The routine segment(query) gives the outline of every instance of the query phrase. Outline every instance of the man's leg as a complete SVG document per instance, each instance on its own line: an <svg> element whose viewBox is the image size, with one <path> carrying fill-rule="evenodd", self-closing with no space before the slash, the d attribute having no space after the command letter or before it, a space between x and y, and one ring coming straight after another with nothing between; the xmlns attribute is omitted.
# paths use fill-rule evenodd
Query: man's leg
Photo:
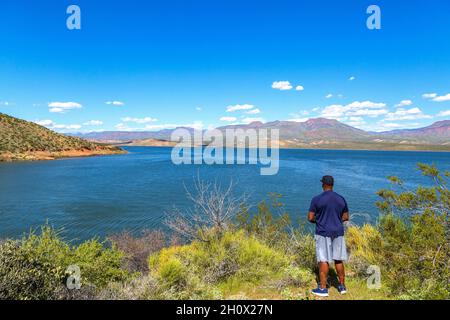
<svg viewBox="0 0 450 320"><path fill-rule="evenodd" d="M343 261L337 260L335 262L335 268L339 279L339 283L343 285L345 285L345 270Z"/></svg>
<svg viewBox="0 0 450 320"><path fill-rule="evenodd" d="M320 287L321 289L325 289L327 286L327 282L329 270L329 266L328 262L319 262L319 269Z"/></svg>

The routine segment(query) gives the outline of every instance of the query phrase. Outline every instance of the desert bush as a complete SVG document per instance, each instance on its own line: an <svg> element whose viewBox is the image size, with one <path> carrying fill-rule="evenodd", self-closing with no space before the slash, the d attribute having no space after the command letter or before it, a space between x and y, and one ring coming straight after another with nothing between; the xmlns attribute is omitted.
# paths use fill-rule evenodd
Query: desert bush
<svg viewBox="0 0 450 320"><path fill-rule="evenodd" d="M279 290L283 290L290 287L302 287L300 288L310 287L314 284L315 280L315 275L309 270L295 266L291 265L284 269L282 273L282 277L274 283L276 288Z"/></svg>
<svg viewBox="0 0 450 320"><path fill-rule="evenodd" d="M96 295L96 299L103 300L148 300L161 299L164 292L162 288L156 279L148 275L144 276L134 277L122 282L111 282Z"/></svg>
<svg viewBox="0 0 450 320"><path fill-rule="evenodd" d="M76 297L76 293L68 294L63 287L69 274L65 272L70 265L78 265L81 272L81 286L101 288L111 281L120 281L127 278L128 273L120 268L122 261L123 254L114 248L106 248L96 240L85 242L77 246L72 246L63 241L58 233L49 226L43 226L39 235L33 232L17 241L8 241L0 246L0 299L52 299ZM88 295L88 287L83 292L80 296Z"/></svg>
<svg viewBox="0 0 450 320"><path fill-rule="evenodd" d="M283 272L290 264L292 259L283 253L268 247L253 236L248 236L244 230L237 232L226 232L219 239L215 236L209 241L195 241L188 245L166 248L149 258L149 267L152 275L162 283L168 289L172 288L180 292L190 290L198 295L202 292L201 288L210 288L214 293L218 289L214 287L231 279L240 282L258 283L261 279L271 279L275 277L281 277Z"/></svg>
<svg viewBox="0 0 450 320"><path fill-rule="evenodd" d="M358 276L366 276L368 267L372 265L380 265L382 260L383 240L380 231L374 226L367 224L361 227L352 226L347 229L346 236L346 242L349 254L349 259L348 264L351 270Z"/></svg>
<svg viewBox="0 0 450 320"><path fill-rule="evenodd" d="M56 298L55 291L62 282L64 275L64 269L59 266L52 258L23 246L17 241L8 241L0 246L0 299L7 299L33 300L46 299L52 299Z"/></svg>
<svg viewBox="0 0 450 320"><path fill-rule="evenodd" d="M294 256L296 265L308 270L315 270L317 267L317 263L315 245L315 240L313 234L305 231L305 229L301 226L291 229L290 234L290 238L286 244L286 248L288 252Z"/></svg>
<svg viewBox="0 0 450 320"><path fill-rule="evenodd" d="M350 227L347 231L347 243L350 253L349 267L359 275L364 275L369 265L377 265L381 269L383 283L388 286L392 295L402 299L450 299L450 274L449 265L450 253L448 233L449 195L446 178L448 173L441 175L435 166L430 166L419 164L419 168L425 176L431 177L435 184L432 188L419 186L416 190L409 190L404 187L403 181L396 177L389 178L393 184L393 188L380 190L378 194L382 199L377 204L381 212L381 216L376 226Z"/></svg>
<svg viewBox="0 0 450 320"><path fill-rule="evenodd" d="M256 208L256 212L251 212L247 206L242 206L236 218L235 226L235 230L244 230L250 235L255 236L258 240L272 248L279 250L293 257L295 262L298 266L312 270L317 266L315 254L315 240L311 233L307 231L301 219L295 228L291 223L289 213L285 210L284 205L281 201L282 195L270 192L268 201L263 201L258 204Z"/></svg>
<svg viewBox="0 0 450 320"><path fill-rule="evenodd" d="M226 189L217 182L211 182L203 181L198 176L194 183L194 190L190 191L185 186L187 197L193 203L193 209L185 208L183 211L175 207L172 212L168 212L165 224L177 235L189 241L195 240L206 241L210 241L213 232L218 238L232 227L233 220L238 212L240 207L245 203L246 195L235 196L233 188L234 186L232 180Z"/></svg>
<svg viewBox="0 0 450 320"><path fill-rule="evenodd" d="M72 253L67 256L66 265L79 265L81 272L81 283L92 285L98 288L101 288L105 286L110 282L125 280L129 275L127 271L121 268L123 264L123 260L124 254L114 247L108 248L97 240L90 240L70 249Z"/></svg>
<svg viewBox="0 0 450 320"><path fill-rule="evenodd" d="M243 205L242 206L236 217L235 229L240 230L242 229L247 231L247 233L255 236L269 246L273 247L277 246L281 246L287 243L289 238L288 232L288 228L290 225L290 218L288 212L285 212L284 205L281 201L282 195L274 193L269 193L269 201L264 200L259 203L256 208L256 212L252 213L247 206Z"/></svg>
<svg viewBox="0 0 450 320"><path fill-rule="evenodd" d="M124 253L124 267L132 273L136 272L147 273L148 271L148 257L152 254L161 250L161 249L170 245L175 245L179 242L177 238L168 236L168 234L158 230L144 230L140 236L135 236L127 231L121 232L123 233L113 235L109 237L109 241L119 250Z"/></svg>

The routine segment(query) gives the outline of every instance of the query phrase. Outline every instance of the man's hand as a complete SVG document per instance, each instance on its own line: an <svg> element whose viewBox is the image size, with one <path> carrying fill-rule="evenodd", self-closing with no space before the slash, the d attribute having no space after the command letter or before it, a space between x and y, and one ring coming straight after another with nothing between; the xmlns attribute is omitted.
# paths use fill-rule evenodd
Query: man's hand
<svg viewBox="0 0 450 320"><path fill-rule="evenodd" d="M342 216L342 222L346 222L349 221L349 214L348 212L344 212Z"/></svg>
<svg viewBox="0 0 450 320"><path fill-rule="evenodd" d="M315 214L314 212L310 212L308 213L308 217L307 217L309 222L312 223L316 223Z"/></svg>

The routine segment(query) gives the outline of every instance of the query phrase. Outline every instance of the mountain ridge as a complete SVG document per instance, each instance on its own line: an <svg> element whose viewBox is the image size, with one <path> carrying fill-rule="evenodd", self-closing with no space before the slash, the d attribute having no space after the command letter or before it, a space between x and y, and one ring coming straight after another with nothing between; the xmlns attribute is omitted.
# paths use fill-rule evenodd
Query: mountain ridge
<svg viewBox="0 0 450 320"><path fill-rule="evenodd" d="M396 130L381 132L371 132L356 128L333 119L319 118L314 118L303 122L287 121L282 121L278 120L264 123L257 121L247 124L241 124L220 126L216 129L223 131L227 129L280 129L280 139L284 145L295 147L304 147L310 145L314 146L321 145L330 145L356 143L360 144L365 143L377 143L411 145L432 145L445 146L450 144L450 120L439 121L423 128ZM170 134L178 128L155 131L109 131L75 135L89 140L116 143L132 142L135 146L137 141L147 139L163 140L170 141ZM194 131L191 127L186 129Z"/></svg>

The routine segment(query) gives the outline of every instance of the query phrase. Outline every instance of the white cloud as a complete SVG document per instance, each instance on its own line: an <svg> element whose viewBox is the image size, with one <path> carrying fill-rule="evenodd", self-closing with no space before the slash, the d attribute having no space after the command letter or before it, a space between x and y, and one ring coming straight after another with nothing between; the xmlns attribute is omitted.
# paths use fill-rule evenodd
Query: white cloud
<svg viewBox="0 0 450 320"><path fill-rule="evenodd" d="M228 106L226 111L229 112L233 112L243 110L249 110L254 108L254 106L249 104L244 104L242 105L238 104L236 105L232 105Z"/></svg>
<svg viewBox="0 0 450 320"><path fill-rule="evenodd" d="M442 96L437 96L432 99L432 101L439 102L441 102L450 101L450 93L447 94Z"/></svg>
<svg viewBox="0 0 450 320"><path fill-rule="evenodd" d="M251 110L245 112L245 114L259 114L261 112L260 109L256 108L255 109L251 109Z"/></svg>
<svg viewBox="0 0 450 320"><path fill-rule="evenodd" d="M326 95L325 98L329 99L333 97L333 94L330 93Z"/></svg>
<svg viewBox="0 0 450 320"><path fill-rule="evenodd" d="M437 97L437 94L435 93L425 93L427 94L423 94L422 97L422 98L427 99L431 99Z"/></svg>
<svg viewBox="0 0 450 320"><path fill-rule="evenodd" d="M395 105L395 107L402 107L409 106L413 104L413 101L411 100L402 100L401 102Z"/></svg>
<svg viewBox="0 0 450 320"><path fill-rule="evenodd" d="M447 111L443 111L437 114L438 117L443 117L450 116L450 110L445 110Z"/></svg>
<svg viewBox="0 0 450 320"><path fill-rule="evenodd" d="M408 129L417 128L422 126L422 124L415 122L417 123L411 123L405 122L401 123L393 122L386 122L382 120L373 125L365 126L364 127L365 130L378 132L395 130L398 129Z"/></svg>
<svg viewBox="0 0 450 320"><path fill-rule="evenodd" d="M340 105L336 104L325 107L321 112L321 116L328 118L341 118L347 116L363 116L365 115L375 117L387 113L387 110L385 109L386 105L385 103L378 103L370 101L356 101L346 105ZM372 109L380 109L378 110L370 110Z"/></svg>
<svg viewBox="0 0 450 320"><path fill-rule="evenodd" d="M197 111L201 111L204 110L200 107L196 107L195 110Z"/></svg>
<svg viewBox="0 0 450 320"><path fill-rule="evenodd" d="M351 76L351 78L350 76L348 80L351 81L355 80L357 78L355 76Z"/></svg>
<svg viewBox="0 0 450 320"><path fill-rule="evenodd" d="M303 91L304 89L305 88L301 85L297 85L299 86L296 86L295 90L298 91Z"/></svg>
<svg viewBox="0 0 450 320"><path fill-rule="evenodd" d="M417 108L405 109L401 108L395 111L396 112L391 112L387 114L384 120L387 121L411 120L412 120L433 118L432 117L432 116L424 114L420 109L420 108L415 107Z"/></svg>
<svg viewBox="0 0 450 320"><path fill-rule="evenodd" d="M120 106L124 106L124 102L115 100L116 101L110 101L104 102L108 105Z"/></svg>
<svg viewBox="0 0 450 320"><path fill-rule="evenodd" d="M50 129L65 130L77 130L81 128L82 126L78 124L72 124L68 125L64 124L58 124L54 122L51 120L39 120L34 122L39 125L44 126Z"/></svg>
<svg viewBox="0 0 450 320"><path fill-rule="evenodd" d="M11 104L7 101L0 101L0 106L8 106Z"/></svg>
<svg viewBox="0 0 450 320"><path fill-rule="evenodd" d="M126 117L121 119L123 122L133 122L139 124L144 124L159 121L156 119L151 117L137 118L130 117Z"/></svg>
<svg viewBox="0 0 450 320"><path fill-rule="evenodd" d="M220 121L233 122L237 120L237 118L235 117L230 117L224 116L226 117L222 117L221 116Z"/></svg>
<svg viewBox="0 0 450 320"><path fill-rule="evenodd" d="M127 126L127 125L123 123L118 123L120 124L115 125L115 129L121 131L132 131L132 129Z"/></svg>
<svg viewBox="0 0 450 320"><path fill-rule="evenodd" d="M343 119L341 119L339 120L351 126L357 127L361 127L365 125L367 125L366 124L365 120L361 117L355 116L350 116L352 117L347 117Z"/></svg>
<svg viewBox="0 0 450 320"><path fill-rule="evenodd" d="M50 107L49 112L54 113L64 113L66 110L62 108L51 108Z"/></svg>
<svg viewBox="0 0 450 320"><path fill-rule="evenodd" d="M78 109L82 108L82 105L80 103L74 102L52 102L48 104L49 110L49 112L54 113L63 113L73 109Z"/></svg>
<svg viewBox="0 0 450 320"><path fill-rule="evenodd" d="M305 122L309 120L311 118L290 118L292 119L288 119L287 121L298 122Z"/></svg>
<svg viewBox="0 0 450 320"><path fill-rule="evenodd" d="M84 123L83 124L83 125L88 126L99 126L103 125L103 122L99 120L92 120L88 121Z"/></svg>
<svg viewBox="0 0 450 320"><path fill-rule="evenodd" d="M422 97L426 99L430 99L435 102L441 102L450 101L450 93L440 96L439 97L437 93L427 93L422 95Z"/></svg>
<svg viewBox="0 0 450 320"><path fill-rule="evenodd" d="M302 110L300 111L295 113L291 113L290 115L293 119L287 121L294 121L295 119L299 120L300 119L304 119L305 117L306 116L310 114L310 112L306 110ZM301 121L295 121L298 122L303 122Z"/></svg>
<svg viewBox="0 0 450 320"><path fill-rule="evenodd" d="M180 127L192 128L198 130L202 130L204 127L204 123L203 125L202 121L194 121L193 123L183 124L172 124L152 125L146 125L144 129L147 130L154 130L171 129L175 128Z"/></svg>
<svg viewBox="0 0 450 320"><path fill-rule="evenodd" d="M349 116L362 116L377 117L388 113L389 112L385 109L369 109L365 108L367 109L360 109L352 111L347 112L346 115Z"/></svg>
<svg viewBox="0 0 450 320"><path fill-rule="evenodd" d="M39 125L49 127L47 126L51 126L55 123L51 120L39 120L34 122Z"/></svg>
<svg viewBox="0 0 450 320"><path fill-rule="evenodd" d="M242 122L245 124L249 124L253 122L265 122L265 120L263 118L259 117L254 117L256 118L251 117L247 117L243 119L242 118Z"/></svg>
<svg viewBox="0 0 450 320"><path fill-rule="evenodd" d="M143 127L130 127L125 123L120 123L115 126L116 129L120 131L144 131L146 130L151 131L155 131L167 129L174 129L180 127L192 128L198 130L202 130L204 126L202 122L200 121L195 121L194 123L184 124L164 124L152 125L148 124Z"/></svg>
<svg viewBox="0 0 450 320"><path fill-rule="evenodd" d="M287 90L291 90L293 87L289 81L275 81L274 83L273 81L272 87L273 89L282 90L282 91Z"/></svg>
<svg viewBox="0 0 450 320"><path fill-rule="evenodd" d="M382 108L386 106L386 104L384 103L379 103L368 101L358 102L360 101L356 101L348 105L347 106L351 108Z"/></svg>
<svg viewBox="0 0 450 320"><path fill-rule="evenodd" d="M55 125L55 128L58 129L76 130L80 129L82 126L78 124L74 124L70 125Z"/></svg>

